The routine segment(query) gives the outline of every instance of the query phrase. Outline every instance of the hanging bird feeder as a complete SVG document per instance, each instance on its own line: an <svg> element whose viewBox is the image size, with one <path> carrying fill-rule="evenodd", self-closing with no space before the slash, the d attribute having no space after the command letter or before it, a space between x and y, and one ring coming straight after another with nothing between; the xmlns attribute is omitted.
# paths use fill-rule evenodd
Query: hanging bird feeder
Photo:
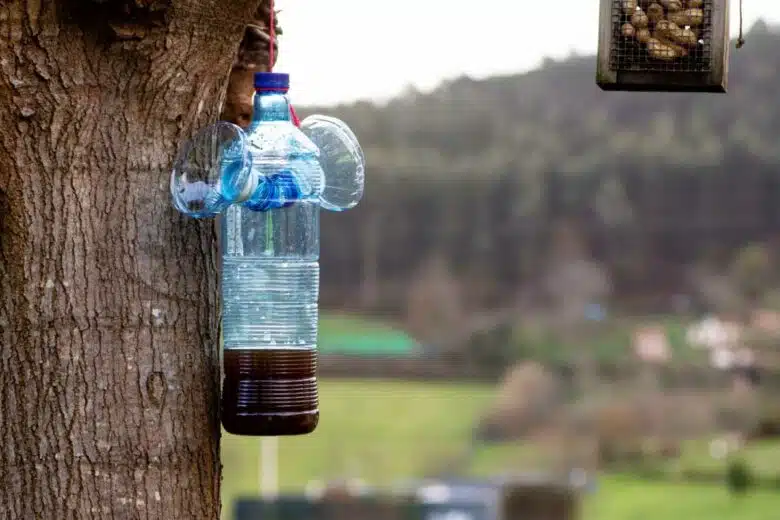
<svg viewBox="0 0 780 520"><path fill-rule="evenodd" d="M708 92L725 93L727 88L729 45L729 0L600 0L600 26L598 56L597 83L603 90L689 92Z"/></svg>
<svg viewBox="0 0 780 520"><path fill-rule="evenodd" d="M353 208L363 196L365 157L355 135L344 122L330 116L312 115L300 122L289 100L290 75L271 72L274 61L275 23L271 0L268 72L255 72L252 119L246 130L230 122L219 121L199 131L193 138L183 143L171 173L170 190L174 207L185 215L200 219L221 216L221 326L224 370L221 418L224 429L231 434L264 436L297 435L313 432L319 421L319 400L316 380L319 282L320 209L339 212Z"/></svg>

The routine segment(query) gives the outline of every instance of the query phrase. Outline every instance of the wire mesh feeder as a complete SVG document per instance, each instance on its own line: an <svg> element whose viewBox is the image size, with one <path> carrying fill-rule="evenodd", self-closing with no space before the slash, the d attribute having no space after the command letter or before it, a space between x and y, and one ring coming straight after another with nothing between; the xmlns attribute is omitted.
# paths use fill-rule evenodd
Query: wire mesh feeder
<svg viewBox="0 0 780 520"><path fill-rule="evenodd" d="M605 90L726 92L728 55L728 20L729 0L601 0L601 8L597 84Z"/></svg>

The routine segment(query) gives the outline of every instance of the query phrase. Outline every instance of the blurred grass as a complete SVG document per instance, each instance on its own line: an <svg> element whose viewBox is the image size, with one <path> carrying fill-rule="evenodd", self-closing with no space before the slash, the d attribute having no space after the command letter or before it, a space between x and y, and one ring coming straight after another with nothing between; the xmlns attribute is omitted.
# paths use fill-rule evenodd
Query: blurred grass
<svg viewBox="0 0 780 520"><path fill-rule="evenodd" d="M544 469L552 458L532 445L520 443L502 443L478 449L470 469L471 474L479 476L493 475L496 471L529 468ZM654 468L671 478L677 478L681 471L710 475L725 475L729 459L716 459L711 456L709 450L709 441L697 440L684 443L682 455L679 459L653 465L650 459L647 467ZM780 497L780 445L777 441L763 441L750 444L738 454L745 461L754 476L771 481L778 480L778 497Z"/></svg>
<svg viewBox="0 0 780 520"><path fill-rule="evenodd" d="M401 355L410 355L417 347L416 341L405 332L402 328L380 320L351 315L330 313L323 313L320 317L319 323L318 342L320 352L326 354L355 354L365 356Z"/></svg>
<svg viewBox="0 0 780 520"><path fill-rule="evenodd" d="M496 390L488 385L453 383L413 383L398 381L325 380L321 382L321 422L317 431L310 436L280 439L279 468L280 487L284 492L300 492L310 480L357 476L371 484L381 486L401 479L418 477L439 469L466 449L473 427ZM780 493L756 492L740 500L733 500L722 486L650 482L625 476L610 476L600 481L598 492L587 499L585 520L688 520L692 518L758 520L780 518ZM222 440L223 484L223 520L232 519L232 502L240 495L257 495L259 482L259 439L224 435ZM468 471L472 475L487 475L545 465L542 455L531 446L514 443L478 449ZM326 314L320 318L320 339L335 344L347 337L396 338L404 335L392 325L345 315ZM639 321L627 319L614 319L597 326L586 335L588 346L599 360L612 361L623 359L630 353L631 332ZM564 360L571 352L549 333L518 334L517 353L543 362ZM685 344L685 324L674 317L643 318L642 323L657 323L665 326L675 360L691 361L701 354ZM755 471L773 477L780 473L780 446L772 443L760 443L747 449L744 457ZM711 459L706 442L697 441L687 444L677 467L702 471L721 471L726 462Z"/></svg>
<svg viewBox="0 0 780 520"><path fill-rule="evenodd" d="M586 500L584 510L584 520L774 520L780 517L780 492L764 491L754 491L743 497L735 498L729 495L725 486L717 485L701 485L685 483L660 483L641 481L628 476L611 476L600 479L597 491Z"/></svg>
<svg viewBox="0 0 780 520"><path fill-rule="evenodd" d="M374 485L389 484L406 478L422 476L442 467L443 463L462 453L468 444L472 428L492 397L494 389L486 385L399 382L395 381L351 381L327 380L321 382L322 416L320 427L310 436L279 439L279 485L283 491L300 492L310 480L357 476ZM757 491L740 500L730 499L723 486L682 483L661 483L624 477L611 476L600 480L598 492L587 499L585 520L689 520L693 518L759 520L780 519L780 492ZM259 479L259 439L224 434L222 444L223 480L223 520L231 519L233 502L239 495L257 495ZM530 445L508 443L479 449L468 470L469 474L486 476L507 471L518 471L543 462L542 455ZM780 446L776 443L759 443L746 449L745 458L758 471L766 471L768 476L780 473ZM705 441L687 444L681 464L688 468L716 471L725 467L725 463L710 459Z"/></svg>
<svg viewBox="0 0 780 520"><path fill-rule="evenodd" d="M780 445L775 441L762 441L749 444L740 454L743 459L755 475L771 479L780 477ZM725 472L728 461L715 459L709 455L709 442L697 441L691 441L684 445L682 457L680 458L679 467L684 469L705 472ZM780 511L777 517L780 518ZM780 493L780 487L777 492Z"/></svg>
<svg viewBox="0 0 780 520"><path fill-rule="evenodd" d="M310 480L355 476L375 485L389 484L400 478L419 476L436 468L439 463L459 454L465 447L478 416L486 408L494 389L486 385L431 383L413 383L393 381L321 381L321 419L319 427L313 434L302 437L282 438L279 442L279 484L283 491L301 491ZM257 494L259 478L258 462L260 443L259 439L223 434L222 445L223 480L223 519L231 518L232 504L237 495Z"/></svg>
<svg viewBox="0 0 780 520"><path fill-rule="evenodd" d="M319 321L319 334L328 337L332 335L354 334L355 335L363 334L392 333L396 331L395 327L383 321L368 318L349 314L329 313L321 313Z"/></svg>

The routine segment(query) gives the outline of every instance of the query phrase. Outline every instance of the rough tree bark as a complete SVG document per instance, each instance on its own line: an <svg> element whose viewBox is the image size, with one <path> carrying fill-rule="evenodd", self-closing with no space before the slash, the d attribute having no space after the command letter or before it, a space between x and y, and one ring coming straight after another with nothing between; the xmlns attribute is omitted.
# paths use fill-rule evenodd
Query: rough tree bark
<svg viewBox="0 0 780 520"><path fill-rule="evenodd" d="M15 519L113 518L217 519L219 515L219 436L218 403L219 373L214 223L181 218L169 203L168 176L172 158L180 141L198 127L215 120L246 21L250 20L260 0L11 0L0 3L0 439L0 517Z"/></svg>
<svg viewBox="0 0 780 520"><path fill-rule="evenodd" d="M230 74L226 98L222 111L221 118L246 128L251 121L253 108L254 80L254 72L267 71L270 58L269 54L271 39L270 22L271 22L272 1L268 0L260 4L253 18L247 26L237 55ZM273 16L275 34L280 35L282 31L278 23L278 18ZM278 51L278 46L275 39L273 48ZM274 58L278 57L279 52L274 52Z"/></svg>

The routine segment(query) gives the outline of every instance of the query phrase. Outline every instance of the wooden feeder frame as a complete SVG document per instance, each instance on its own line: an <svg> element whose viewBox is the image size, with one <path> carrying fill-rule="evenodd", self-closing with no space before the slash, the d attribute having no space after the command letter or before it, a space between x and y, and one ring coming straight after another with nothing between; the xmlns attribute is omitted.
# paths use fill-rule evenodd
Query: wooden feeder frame
<svg viewBox="0 0 780 520"><path fill-rule="evenodd" d="M726 93L727 87L729 48L729 0L704 0L704 20L701 37L704 43L693 66L675 66L674 62L655 61L647 55L647 51L637 42L630 43L638 49L631 56L643 56L634 63L619 63L615 55L623 40L620 33L621 19L621 0L600 0L599 41L597 60L597 85L605 91L698 92ZM690 63L692 58L678 58Z"/></svg>

